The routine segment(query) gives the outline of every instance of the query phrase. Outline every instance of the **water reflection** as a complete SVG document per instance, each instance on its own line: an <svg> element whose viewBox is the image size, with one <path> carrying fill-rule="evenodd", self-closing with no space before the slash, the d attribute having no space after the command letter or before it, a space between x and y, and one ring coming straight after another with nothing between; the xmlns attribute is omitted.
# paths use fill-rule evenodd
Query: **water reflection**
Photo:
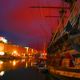
<svg viewBox="0 0 80 80"><path fill-rule="evenodd" d="M14 59L13 64L14 67L16 65L16 61Z"/></svg>
<svg viewBox="0 0 80 80"><path fill-rule="evenodd" d="M0 64L3 64L3 61L0 60Z"/></svg>
<svg viewBox="0 0 80 80"><path fill-rule="evenodd" d="M32 61L26 59L22 59L20 60L0 60L0 80L45 80L45 75L39 72L39 70L34 67L33 68L34 61L30 62Z"/></svg>
<svg viewBox="0 0 80 80"><path fill-rule="evenodd" d="M0 71L13 70L14 69L23 68L27 68L28 66L28 61L26 59L23 59L19 60L0 60ZM2 75L2 72L1 73Z"/></svg>
<svg viewBox="0 0 80 80"><path fill-rule="evenodd" d="M36 63L35 61L28 59L30 60L26 59L12 60L7 60L3 59L5 60L0 60L0 80L45 80L45 76L46 78L45 74L41 73L37 68Z"/></svg>
<svg viewBox="0 0 80 80"><path fill-rule="evenodd" d="M3 76L5 73L5 71L1 71L0 74L0 76Z"/></svg>
<svg viewBox="0 0 80 80"><path fill-rule="evenodd" d="M28 67L28 63L26 61L26 69Z"/></svg>

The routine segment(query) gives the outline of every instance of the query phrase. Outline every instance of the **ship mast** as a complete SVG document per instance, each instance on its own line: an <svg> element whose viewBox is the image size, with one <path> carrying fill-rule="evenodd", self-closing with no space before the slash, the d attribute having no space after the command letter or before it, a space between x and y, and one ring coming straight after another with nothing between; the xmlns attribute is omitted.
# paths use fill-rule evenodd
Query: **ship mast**
<svg viewBox="0 0 80 80"><path fill-rule="evenodd" d="M55 35L53 37L51 43L49 44L49 46L47 50L48 51L48 53L53 53L55 50L57 50L57 48L54 48L54 47L57 44L58 47L59 43L61 42L59 40L61 36L64 36L64 29L68 23L69 20L71 20L71 18L76 15L74 15L74 8L76 5L75 6L77 0L62 0L63 8L61 8L61 10L60 10L61 20L60 20L60 24L59 24L57 31L55 32ZM70 11L70 16L69 16L69 19L68 18L66 23L64 23L64 17L66 13L66 9L64 8L64 2L66 2L67 4L69 4L69 7L70 7L69 11ZM62 29L59 28L62 26ZM59 42L58 44L56 43ZM58 34L58 35L57 34ZM56 35L57 35L57 36ZM66 37L66 36L65 36ZM63 39L64 40L64 39ZM63 41L64 42L64 41Z"/></svg>

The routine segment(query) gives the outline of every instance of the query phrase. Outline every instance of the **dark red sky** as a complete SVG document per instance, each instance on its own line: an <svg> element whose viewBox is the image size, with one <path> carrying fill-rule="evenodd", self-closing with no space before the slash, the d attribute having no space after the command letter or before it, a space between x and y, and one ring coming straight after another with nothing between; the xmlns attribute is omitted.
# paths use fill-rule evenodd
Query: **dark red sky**
<svg viewBox="0 0 80 80"><path fill-rule="evenodd" d="M32 6L52 6L61 7L62 5L62 0L0 0L0 35L5 36L9 41L13 43L18 44L25 46L28 46L39 49L43 49L43 45L48 43L49 42L51 37L51 33L56 31L60 17L47 18L44 16L60 16L59 11L61 9L53 8L54 9L46 8L43 9L39 8L40 9L36 8L35 9L33 8L29 8ZM67 10L66 16L68 16L69 11ZM65 7L69 7L68 6L65 2Z"/></svg>

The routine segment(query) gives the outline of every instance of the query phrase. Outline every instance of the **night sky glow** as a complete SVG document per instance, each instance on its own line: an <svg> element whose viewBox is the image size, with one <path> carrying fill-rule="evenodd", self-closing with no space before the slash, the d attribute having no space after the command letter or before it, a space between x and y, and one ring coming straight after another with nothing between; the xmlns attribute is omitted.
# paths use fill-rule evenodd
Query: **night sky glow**
<svg viewBox="0 0 80 80"><path fill-rule="evenodd" d="M59 7L62 6L62 0L0 0L0 35L6 37L10 42L24 46L29 46L33 48L39 49L43 49L44 43L47 44L50 40L52 31L53 32L55 32L56 28L57 30L58 23L60 19L60 17L47 18L44 16L60 16L59 13L59 9L47 9L49 8L43 9L39 8L38 10L37 8L35 9L29 7L34 6L55 6ZM69 16L68 12L67 10L66 16ZM65 2L66 6L69 6L66 4Z"/></svg>

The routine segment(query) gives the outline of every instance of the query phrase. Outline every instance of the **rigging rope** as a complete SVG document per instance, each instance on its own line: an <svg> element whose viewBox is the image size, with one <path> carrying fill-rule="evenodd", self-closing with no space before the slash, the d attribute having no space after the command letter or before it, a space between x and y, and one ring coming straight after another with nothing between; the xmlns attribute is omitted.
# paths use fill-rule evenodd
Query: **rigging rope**
<svg viewBox="0 0 80 80"><path fill-rule="evenodd" d="M44 12L43 14L44 10L43 12L41 7L40 10L40 15L43 19L43 23L47 23L45 17ZM48 36L46 34L48 34L48 31L45 30L44 25L43 27L41 26L43 30L43 31L45 34L45 36ZM44 42L44 45L47 46L47 43L46 45L47 42ZM41 6L40 1L38 4Z"/></svg>
<svg viewBox="0 0 80 80"><path fill-rule="evenodd" d="M75 7L76 9L76 4L78 8L78 11L80 7L78 6L80 5L77 5L77 2L73 4L75 5L71 8L73 9L71 14L70 15L70 16L66 22L65 25L65 27L61 29L63 30L60 30L63 32L62 35L63 33L64 35L63 29L65 28L69 20L72 20L70 19L74 16L72 16L74 12ZM57 29L53 38L49 46L50 47L54 40L55 43L54 39L56 35L57 34L59 29L61 25L61 24L62 23L60 22ZM62 20L64 17L64 15L63 15L61 21L63 21ZM76 13L77 15L77 12ZM58 36L58 38L59 38L59 37Z"/></svg>

